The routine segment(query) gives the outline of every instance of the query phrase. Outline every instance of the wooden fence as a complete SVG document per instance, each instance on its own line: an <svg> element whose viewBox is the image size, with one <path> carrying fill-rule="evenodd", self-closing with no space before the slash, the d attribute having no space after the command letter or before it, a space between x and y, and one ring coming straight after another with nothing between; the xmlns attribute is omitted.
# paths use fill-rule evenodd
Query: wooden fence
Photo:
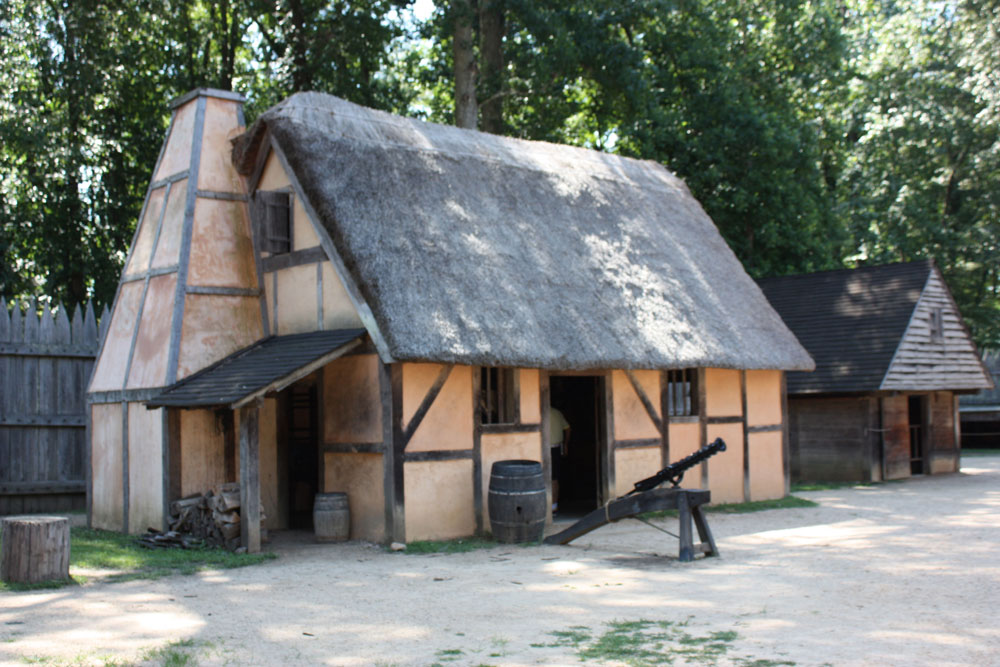
<svg viewBox="0 0 1000 667"><path fill-rule="evenodd" d="M92 305L77 309L71 320L65 308L57 307L54 313L48 306L38 307L34 300L29 304L14 303L10 306L0 298L0 515L34 512L51 512L85 509L87 460L86 425L86 391L101 335ZM109 319L106 308L100 319L105 326Z"/></svg>

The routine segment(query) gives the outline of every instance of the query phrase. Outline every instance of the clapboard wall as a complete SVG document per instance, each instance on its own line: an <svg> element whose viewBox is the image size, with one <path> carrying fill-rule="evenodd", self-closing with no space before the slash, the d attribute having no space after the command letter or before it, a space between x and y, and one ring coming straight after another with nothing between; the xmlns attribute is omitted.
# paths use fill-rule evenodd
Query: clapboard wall
<svg viewBox="0 0 1000 667"><path fill-rule="evenodd" d="M85 508L86 476L86 390L97 351L100 333L92 304L77 309L70 318L65 308L16 303L9 305L0 298L0 515L39 512L65 511Z"/></svg>

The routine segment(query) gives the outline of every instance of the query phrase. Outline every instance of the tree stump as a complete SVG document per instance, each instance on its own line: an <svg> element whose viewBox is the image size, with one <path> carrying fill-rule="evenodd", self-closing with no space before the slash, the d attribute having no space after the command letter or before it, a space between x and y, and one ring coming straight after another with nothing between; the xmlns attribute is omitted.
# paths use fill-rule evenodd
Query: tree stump
<svg viewBox="0 0 1000 667"><path fill-rule="evenodd" d="M9 583L32 583L69 578L70 540L69 518L49 516L15 516L0 519L0 538L2 542L0 557L0 579Z"/></svg>

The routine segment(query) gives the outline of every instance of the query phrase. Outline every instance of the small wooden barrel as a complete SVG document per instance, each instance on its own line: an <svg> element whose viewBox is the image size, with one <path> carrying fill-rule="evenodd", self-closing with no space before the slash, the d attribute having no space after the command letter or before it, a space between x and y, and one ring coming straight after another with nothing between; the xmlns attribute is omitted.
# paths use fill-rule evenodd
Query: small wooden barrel
<svg viewBox="0 0 1000 667"><path fill-rule="evenodd" d="M51 516L14 516L0 519L0 538L2 542L0 557L0 579L9 583L33 583L69 579L70 541L70 524L68 518Z"/></svg>
<svg viewBox="0 0 1000 667"><path fill-rule="evenodd" d="M546 513L546 486L541 463L527 460L507 460L495 462L492 467L488 496L488 510L492 533L497 542L514 543L539 541L543 537Z"/></svg>
<svg viewBox="0 0 1000 667"><path fill-rule="evenodd" d="M340 492L335 493L322 493L316 494L313 512L313 518L315 538L316 542L339 542L348 540L350 535L350 514L347 494Z"/></svg>

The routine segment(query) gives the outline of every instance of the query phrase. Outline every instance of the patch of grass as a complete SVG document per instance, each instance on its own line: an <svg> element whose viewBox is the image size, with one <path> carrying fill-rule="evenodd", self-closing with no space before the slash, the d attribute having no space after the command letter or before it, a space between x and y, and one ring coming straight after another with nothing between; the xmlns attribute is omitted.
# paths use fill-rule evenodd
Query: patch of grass
<svg viewBox="0 0 1000 667"><path fill-rule="evenodd" d="M191 639L172 641L165 646L145 652L143 662L152 662L163 667L187 667L196 665L197 663L193 650L201 648L202 643Z"/></svg>
<svg viewBox="0 0 1000 667"><path fill-rule="evenodd" d="M812 507L819 506L816 502L790 495L783 498L772 500L753 501L742 503L731 503L711 505L706 509L708 513L750 513L775 509L782 509Z"/></svg>
<svg viewBox="0 0 1000 667"><path fill-rule="evenodd" d="M797 483L791 485L791 491L796 492L815 491L834 490L846 488L863 487L870 487L876 484L872 482L815 482L805 481Z"/></svg>
<svg viewBox="0 0 1000 667"><path fill-rule="evenodd" d="M122 581L138 579L152 579L174 574L189 574L206 569L227 569L252 565L276 558L276 554L235 554L218 548L186 549L152 549L141 546L136 537L112 532L73 526L71 530L71 552L70 567L112 571L104 578L109 581ZM54 588L81 583L85 578L71 576L70 580L25 584L9 584L0 582L0 591L21 591Z"/></svg>
<svg viewBox="0 0 1000 667"><path fill-rule="evenodd" d="M1000 449L966 449L964 448L960 450L960 455L963 457L1000 457Z"/></svg>
<svg viewBox="0 0 1000 667"><path fill-rule="evenodd" d="M444 649L436 652L436 656L440 662L451 662L456 661L465 653L460 649Z"/></svg>
<svg viewBox="0 0 1000 667"><path fill-rule="evenodd" d="M450 540L436 541L430 540L409 542L402 553L415 554L442 553L463 553L476 550L493 548L501 544L488 537L469 537Z"/></svg>
<svg viewBox="0 0 1000 667"><path fill-rule="evenodd" d="M810 507L819 505L812 501L790 495L780 499L734 503L728 503L706 506L704 510L708 513L750 513L769 510ZM663 510L640 514L642 519L678 518L678 510Z"/></svg>
<svg viewBox="0 0 1000 667"><path fill-rule="evenodd" d="M790 662L779 662L729 655L739 634L731 630L713 632L706 635L691 633L690 618L682 622L639 620L611 622L600 636L593 637L590 629L584 626L574 626L567 630L548 633L558 640L551 644L531 644L535 648L552 647L572 647L581 661L593 661L598 664L620 663L634 667L648 667L673 664L678 661L687 664L716 664L722 658L742 667L775 667L795 664Z"/></svg>

